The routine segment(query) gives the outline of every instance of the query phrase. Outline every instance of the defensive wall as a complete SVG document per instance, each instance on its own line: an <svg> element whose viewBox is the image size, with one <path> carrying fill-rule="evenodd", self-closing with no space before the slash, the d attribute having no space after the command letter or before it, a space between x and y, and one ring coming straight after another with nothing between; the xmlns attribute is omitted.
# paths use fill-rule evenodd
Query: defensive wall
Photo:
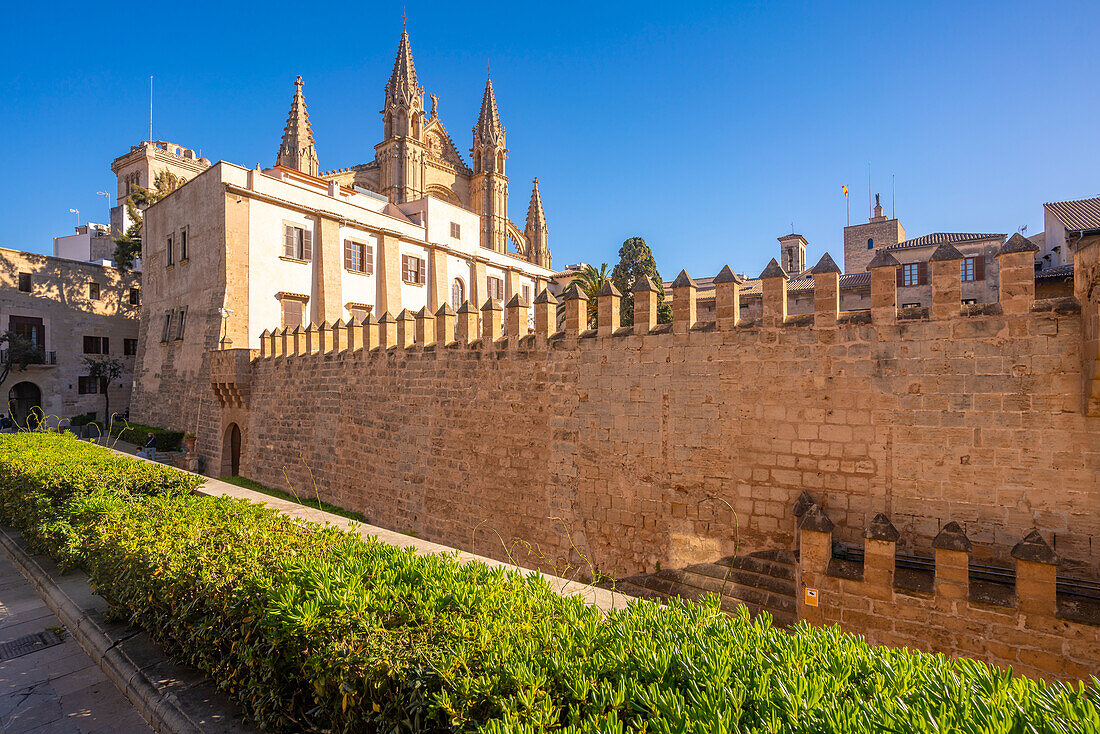
<svg viewBox="0 0 1100 734"><path fill-rule="evenodd" d="M864 526L882 512L902 531L901 550L931 557L933 540L948 522L960 523L982 561L1009 564L1012 545L1035 528L1074 574L1096 577L1100 563L1100 386L1096 380L1095 295L1035 302L1032 252L1014 237L1000 252L1000 303L961 306L958 250L942 247L931 261L932 307L898 309L894 261L886 254L871 267L872 309L844 314L838 307L838 270L827 255L814 271L814 314L787 316L784 277L770 267L763 275L763 318L743 319L739 306L740 279L727 269L716 281L717 320L697 324L694 283L684 274L676 281L673 324L656 325L654 285L637 286L635 326L616 328L619 295L610 287L599 296L599 330L583 329L586 302L574 290L565 295L565 329L555 332L555 299L545 292L534 301L534 333L525 334L529 307L520 299L473 308L381 316L380 320L264 333L261 349L211 352L210 378L221 415L200 425L199 448L210 474L229 473L232 426L241 430L239 470L243 476L361 512L370 522L486 555L561 570L566 564L616 575L645 572L752 550L795 547L798 535L791 507L805 490L834 521L837 542L860 547Z"/></svg>

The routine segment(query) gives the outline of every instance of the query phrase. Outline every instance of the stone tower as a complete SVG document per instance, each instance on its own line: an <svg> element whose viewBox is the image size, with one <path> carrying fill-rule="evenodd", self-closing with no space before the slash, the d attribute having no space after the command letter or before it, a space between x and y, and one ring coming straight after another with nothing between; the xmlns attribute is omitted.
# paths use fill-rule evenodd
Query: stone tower
<svg viewBox="0 0 1100 734"><path fill-rule="evenodd" d="M528 261L546 268L551 268L551 258L548 240L548 229L537 178L535 178L528 210L524 235L527 242L527 251L526 256Z"/></svg>
<svg viewBox="0 0 1100 734"><path fill-rule="evenodd" d="M781 262L785 271L792 275L802 273L806 268L806 249L808 242L801 234L792 233L778 238L781 248Z"/></svg>
<svg viewBox="0 0 1100 734"><path fill-rule="evenodd" d="M905 240L905 230L897 218L889 219L884 216L882 206L876 193L876 202L867 223L848 226L844 228L844 269L846 273L866 271L868 265L878 250Z"/></svg>
<svg viewBox="0 0 1100 734"><path fill-rule="evenodd" d="M296 88L277 157L276 164L297 170L312 176L319 176L319 165L311 127L302 89L303 83L301 76L297 76L295 83Z"/></svg>
<svg viewBox="0 0 1100 734"><path fill-rule="evenodd" d="M507 153L505 138L505 129L501 123L491 79L486 84L479 118L473 129L473 145L471 152L473 159L471 186L471 209L482 217L481 246L503 253L507 251L508 197L508 180L504 170Z"/></svg>
<svg viewBox="0 0 1100 734"><path fill-rule="evenodd" d="M424 90L418 81L413 61L407 30L403 30L391 76L385 87L384 107L382 111L384 122L384 140L374 148L380 168L380 191L394 203L399 204L420 198L424 193L423 170L426 149L422 138L425 113L423 105Z"/></svg>

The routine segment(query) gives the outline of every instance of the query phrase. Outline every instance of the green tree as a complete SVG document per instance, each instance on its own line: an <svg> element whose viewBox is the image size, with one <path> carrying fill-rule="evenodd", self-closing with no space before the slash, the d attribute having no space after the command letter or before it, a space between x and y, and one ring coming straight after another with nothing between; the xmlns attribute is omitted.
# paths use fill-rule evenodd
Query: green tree
<svg viewBox="0 0 1100 734"><path fill-rule="evenodd" d="M29 364L42 364L45 360L45 352L28 338L12 331L5 331L0 336L0 385L6 380L13 366L17 367L21 371L25 370Z"/></svg>
<svg viewBox="0 0 1100 734"><path fill-rule="evenodd" d="M123 362L116 357L104 356L97 358L85 356L84 361L88 368L88 375L94 378L98 378L105 404L104 427L110 432L111 416L109 405L109 384L120 377L124 368Z"/></svg>
<svg viewBox="0 0 1100 734"><path fill-rule="evenodd" d="M113 258L117 267L123 270L127 270L133 267L134 260L140 257L142 242L141 237L143 221L142 211L150 205L162 199L187 181L186 179L169 171L165 170L156 174L152 189L135 186L124 203L131 224L124 233L114 240L116 246Z"/></svg>
<svg viewBox="0 0 1100 734"><path fill-rule="evenodd" d="M619 252L620 259L611 275L611 281L622 294L622 299L620 303L621 326L629 326L634 324L634 299L632 290L640 277L647 276L651 278L657 287L657 311L658 323L669 323L672 319L671 305L666 303L662 280L651 250L643 238L636 236L624 241Z"/></svg>

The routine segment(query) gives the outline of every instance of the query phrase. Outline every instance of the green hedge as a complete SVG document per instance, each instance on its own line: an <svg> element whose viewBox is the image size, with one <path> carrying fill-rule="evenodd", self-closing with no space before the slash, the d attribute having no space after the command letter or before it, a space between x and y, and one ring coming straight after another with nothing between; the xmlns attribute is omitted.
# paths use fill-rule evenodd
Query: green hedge
<svg viewBox="0 0 1100 734"><path fill-rule="evenodd" d="M185 435L183 431L176 431L152 427L125 421L121 419L116 419L111 428L111 434L127 442L144 447L147 439L148 434L152 433L155 438L157 451L172 451L179 450L181 442Z"/></svg>
<svg viewBox="0 0 1100 734"><path fill-rule="evenodd" d="M544 579L456 561L452 556L420 556L336 529L305 523L246 502L189 495L178 482L132 459L109 459L112 472L121 462L146 479L123 484L88 479L87 460L74 461L66 454L79 446L92 453L106 450L68 439L0 435L0 519L55 539L32 526L51 513L23 513L27 499L49 502L72 530L51 552L79 559L111 605L210 676L267 729L280 731L579 732L1060 732L1100 730L1100 696L1094 686L1044 685L976 662L870 646L856 636L800 625L791 633L719 612L715 603L660 606L642 602L604 616L576 599L557 596Z"/></svg>

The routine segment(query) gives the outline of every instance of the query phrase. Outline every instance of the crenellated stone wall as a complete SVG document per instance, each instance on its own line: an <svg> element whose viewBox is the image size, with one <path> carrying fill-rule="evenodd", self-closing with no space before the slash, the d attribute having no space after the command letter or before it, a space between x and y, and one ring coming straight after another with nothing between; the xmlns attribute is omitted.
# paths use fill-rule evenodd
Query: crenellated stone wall
<svg viewBox="0 0 1100 734"><path fill-rule="evenodd" d="M563 571L564 565L622 575L710 560L735 552L795 547L797 533L791 507L805 489L836 523L835 540L857 546L871 517L885 512L899 528L905 552L931 555L933 541L948 522L960 523L982 562L1010 564L1008 548L1037 528L1075 575L1097 576L1100 561L1100 420L1089 407L1082 329L1080 300L1034 301L1033 255L1007 243L1001 254L1001 303L962 307L953 247L940 252L932 267L932 308L897 309L895 263L887 255L871 263L871 311L839 313L836 299L838 268L826 258L815 269L815 312L786 316L785 279L764 272L763 318L748 320L740 314L737 275L716 278L717 320L696 323L694 283L684 273L675 285L673 325L656 325L653 283L635 288L635 327L583 331L586 302L575 290L565 294L565 329L554 334L556 302L547 292L528 305L517 296L509 303L441 310L264 335L261 350L211 352L211 373L222 408L220 425L198 441L208 466L226 467L233 422L242 430L240 473L259 482L362 512L370 522L478 553ZM599 296L600 323L610 323L620 295L611 287ZM519 328L534 307L535 332L518 338Z"/></svg>

